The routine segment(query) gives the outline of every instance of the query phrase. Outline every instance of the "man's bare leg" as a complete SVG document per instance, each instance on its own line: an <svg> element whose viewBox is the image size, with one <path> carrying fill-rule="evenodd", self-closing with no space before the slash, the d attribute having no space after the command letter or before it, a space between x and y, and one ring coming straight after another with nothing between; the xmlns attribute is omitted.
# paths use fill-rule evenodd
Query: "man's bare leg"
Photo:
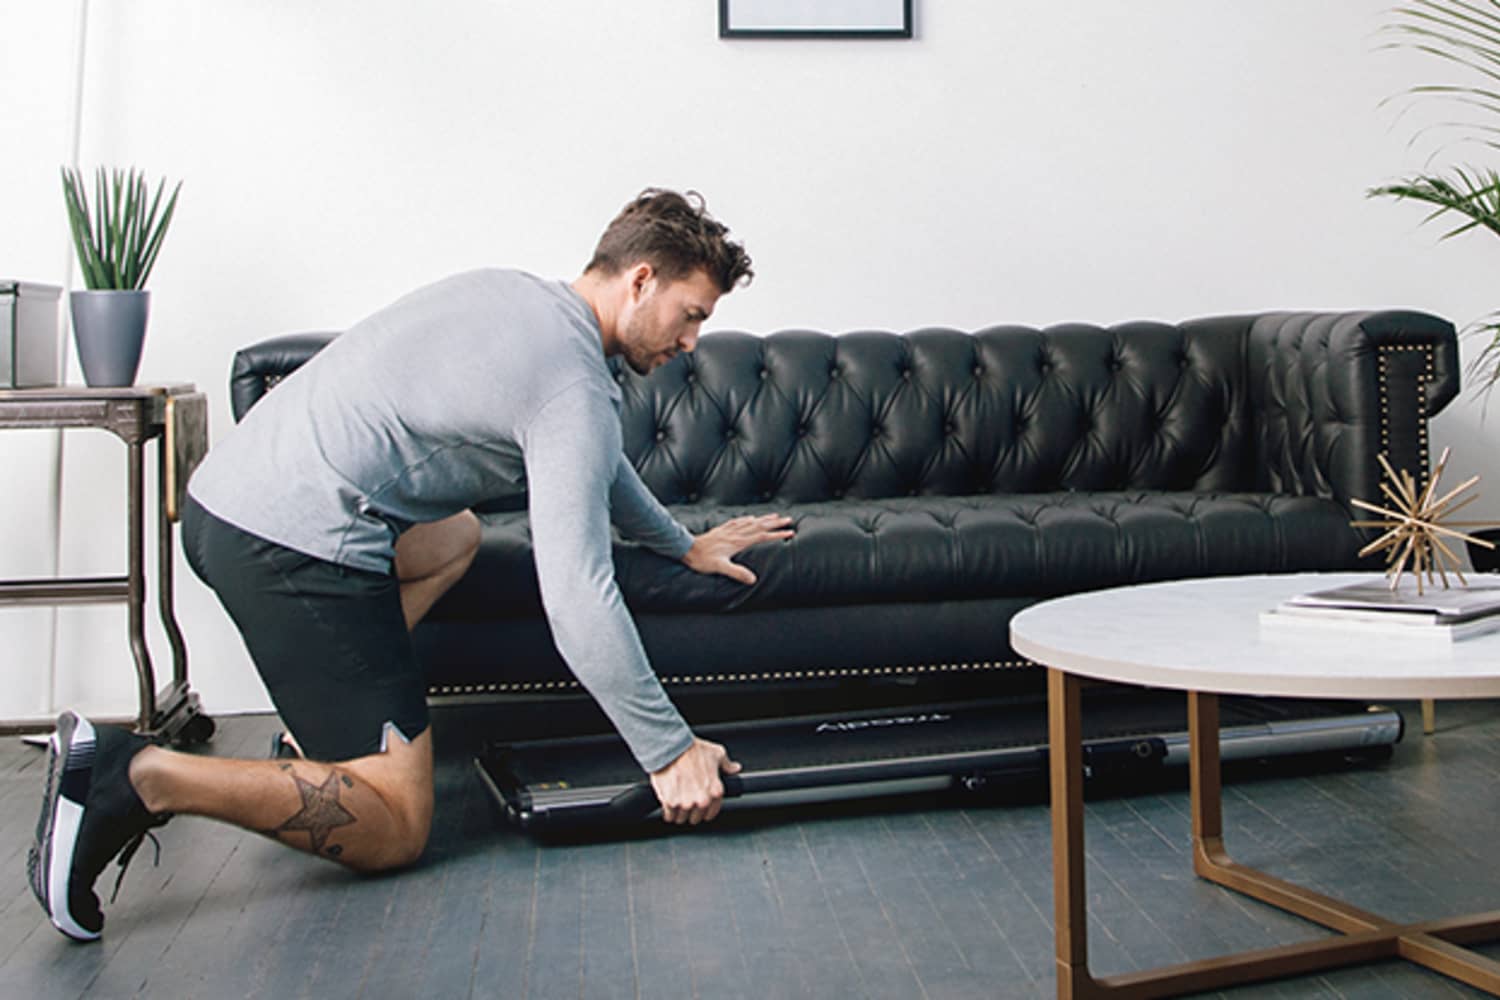
<svg viewBox="0 0 1500 1000"><path fill-rule="evenodd" d="M408 629L413 628L448 589L462 577L472 563L480 543L480 525L477 517L469 510L439 521L417 524L402 534L396 545L395 572L400 585L401 601Z"/></svg>
<svg viewBox="0 0 1500 1000"><path fill-rule="evenodd" d="M430 728L408 743L393 733L384 752L332 765L303 760L260 761L220 759L184 754L153 746L140 751L130 762L129 779L149 811L213 818L274 837L285 844L366 872L399 867L415 862L426 844L433 813L433 758Z"/></svg>
<svg viewBox="0 0 1500 1000"><path fill-rule="evenodd" d="M130 761L129 779L150 812L213 818L274 837L289 846L334 860L356 870L379 870L409 865L421 855L430 831L433 809L433 758L430 728L408 743L393 734L383 752L333 765L306 760L234 760L183 754L155 746L144 749ZM476 515L466 511L440 521L415 525L401 536L396 547L396 570L407 628L413 627L470 566L480 543L480 527Z"/></svg>

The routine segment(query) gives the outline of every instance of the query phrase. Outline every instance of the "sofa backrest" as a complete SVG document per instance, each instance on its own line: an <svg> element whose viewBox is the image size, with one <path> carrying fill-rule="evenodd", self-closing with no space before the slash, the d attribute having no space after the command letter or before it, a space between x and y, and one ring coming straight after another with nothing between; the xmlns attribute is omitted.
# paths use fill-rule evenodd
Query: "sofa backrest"
<svg viewBox="0 0 1500 1000"><path fill-rule="evenodd" d="M1036 493L1075 490L1226 490L1255 488L1257 477L1246 371L1246 335L1252 319L1229 317L1180 324L1132 323L1108 328L1074 324L1041 329L1000 325L971 333L931 327L906 333L785 331L763 336L728 331L704 335L693 354L683 354L646 378L615 365L622 389L625 450L652 490L667 503L754 504L939 494Z"/></svg>

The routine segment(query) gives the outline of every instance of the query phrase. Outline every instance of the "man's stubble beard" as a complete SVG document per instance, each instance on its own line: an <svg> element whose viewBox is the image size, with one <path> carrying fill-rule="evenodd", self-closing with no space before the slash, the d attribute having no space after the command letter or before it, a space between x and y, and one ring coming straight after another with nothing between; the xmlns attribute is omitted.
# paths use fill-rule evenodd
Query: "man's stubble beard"
<svg viewBox="0 0 1500 1000"><path fill-rule="evenodd" d="M636 373L643 376L648 375L665 360L659 352L648 352L642 346L643 339L640 335L645 325L642 316L638 313L632 316L621 339L622 345L621 354L626 364Z"/></svg>

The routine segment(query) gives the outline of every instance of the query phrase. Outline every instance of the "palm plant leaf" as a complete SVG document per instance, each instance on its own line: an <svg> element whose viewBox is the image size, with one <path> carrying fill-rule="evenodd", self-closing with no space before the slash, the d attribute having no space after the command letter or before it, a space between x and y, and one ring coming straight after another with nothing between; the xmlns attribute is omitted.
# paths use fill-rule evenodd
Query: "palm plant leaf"
<svg viewBox="0 0 1500 1000"><path fill-rule="evenodd" d="M1415 35L1460 50L1472 48L1481 58L1490 51L1486 46L1500 46L1500 20L1495 13L1497 5L1490 0L1481 3L1470 0L1413 0L1409 4L1395 8L1393 12L1398 18L1388 29L1397 35ZM1500 64L1500 55L1493 58Z"/></svg>
<svg viewBox="0 0 1500 1000"><path fill-rule="evenodd" d="M1488 392L1500 378L1500 313L1492 313L1482 319L1471 324L1466 328L1465 333L1487 337L1488 341L1481 351L1469 364L1469 372L1480 380L1476 388L1482 392Z"/></svg>
<svg viewBox="0 0 1500 1000"><path fill-rule="evenodd" d="M1481 226L1500 236L1500 175L1493 170L1471 172L1456 167L1453 180L1440 176L1418 176L1372 189L1369 194L1373 196L1389 196L1404 200L1412 200L1433 206L1434 210L1423 222L1430 221L1452 212L1469 220L1443 235L1444 240Z"/></svg>
<svg viewBox="0 0 1500 1000"><path fill-rule="evenodd" d="M1447 119L1423 125L1414 132L1408 143L1408 148L1416 147L1431 134L1450 132L1459 135L1453 145L1474 144L1493 149L1500 149L1500 124L1486 124L1482 121L1454 119ZM1484 116L1500 119L1500 92L1477 88L1432 85L1411 88L1404 96L1418 98L1440 98L1463 109L1475 111ZM1382 106L1396 99L1388 98Z"/></svg>
<svg viewBox="0 0 1500 1000"><path fill-rule="evenodd" d="M1393 21L1383 30L1389 41L1382 47L1414 49L1464 73L1468 79L1413 87L1403 95L1412 101L1439 100L1479 116L1477 121L1445 120L1418 130L1411 143L1438 131L1457 134L1457 142L1500 150L1500 51L1500 0L1410 0L1392 11ZM1369 194L1419 202L1432 208L1423 223L1455 215L1463 221L1443 234L1445 240L1480 228L1500 236L1500 173L1493 169L1457 166L1444 175L1419 175L1371 189ZM1500 383L1500 311L1466 326L1464 334L1484 337L1488 341L1468 367L1483 395Z"/></svg>
<svg viewBox="0 0 1500 1000"><path fill-rule="evenodd" d="M1493 85L1500 82L1500 4L1492 0L1413 0L1392 10L1394 20L1381 31L1389 40L1381 47L1412 49L1441 60L1473 77L1473 82L1411 88L1399 96L1414 101L1436 98L1471 106L1486 115L1500 112L1496 104L1500 97ZM1463 137L1476 130L1482 133L1493 130L1467 122L1451 122L1423 129L1412 141L1437 128L1451 128ZM1481 135L1481 144L1496 145Z"/></svg>

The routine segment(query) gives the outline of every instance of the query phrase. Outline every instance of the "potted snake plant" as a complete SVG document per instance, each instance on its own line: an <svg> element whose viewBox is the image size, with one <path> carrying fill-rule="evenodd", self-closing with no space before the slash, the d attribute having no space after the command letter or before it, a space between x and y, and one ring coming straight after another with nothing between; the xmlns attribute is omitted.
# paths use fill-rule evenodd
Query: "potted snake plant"
<svg viewBox="0 0 1500 1000"><path fill-rule="evenodd" d="M139 365L149 309L149 293L144 287L157 258L181 188L180 181L163 204L166 180L158 180L152 197L143 171L98 168L94 178L94 200L90 205L83 175L77 169L62 168L63 191L72 236L86 289L70 294L75 343L86 383L92 387L133 385Z"/></svg>

